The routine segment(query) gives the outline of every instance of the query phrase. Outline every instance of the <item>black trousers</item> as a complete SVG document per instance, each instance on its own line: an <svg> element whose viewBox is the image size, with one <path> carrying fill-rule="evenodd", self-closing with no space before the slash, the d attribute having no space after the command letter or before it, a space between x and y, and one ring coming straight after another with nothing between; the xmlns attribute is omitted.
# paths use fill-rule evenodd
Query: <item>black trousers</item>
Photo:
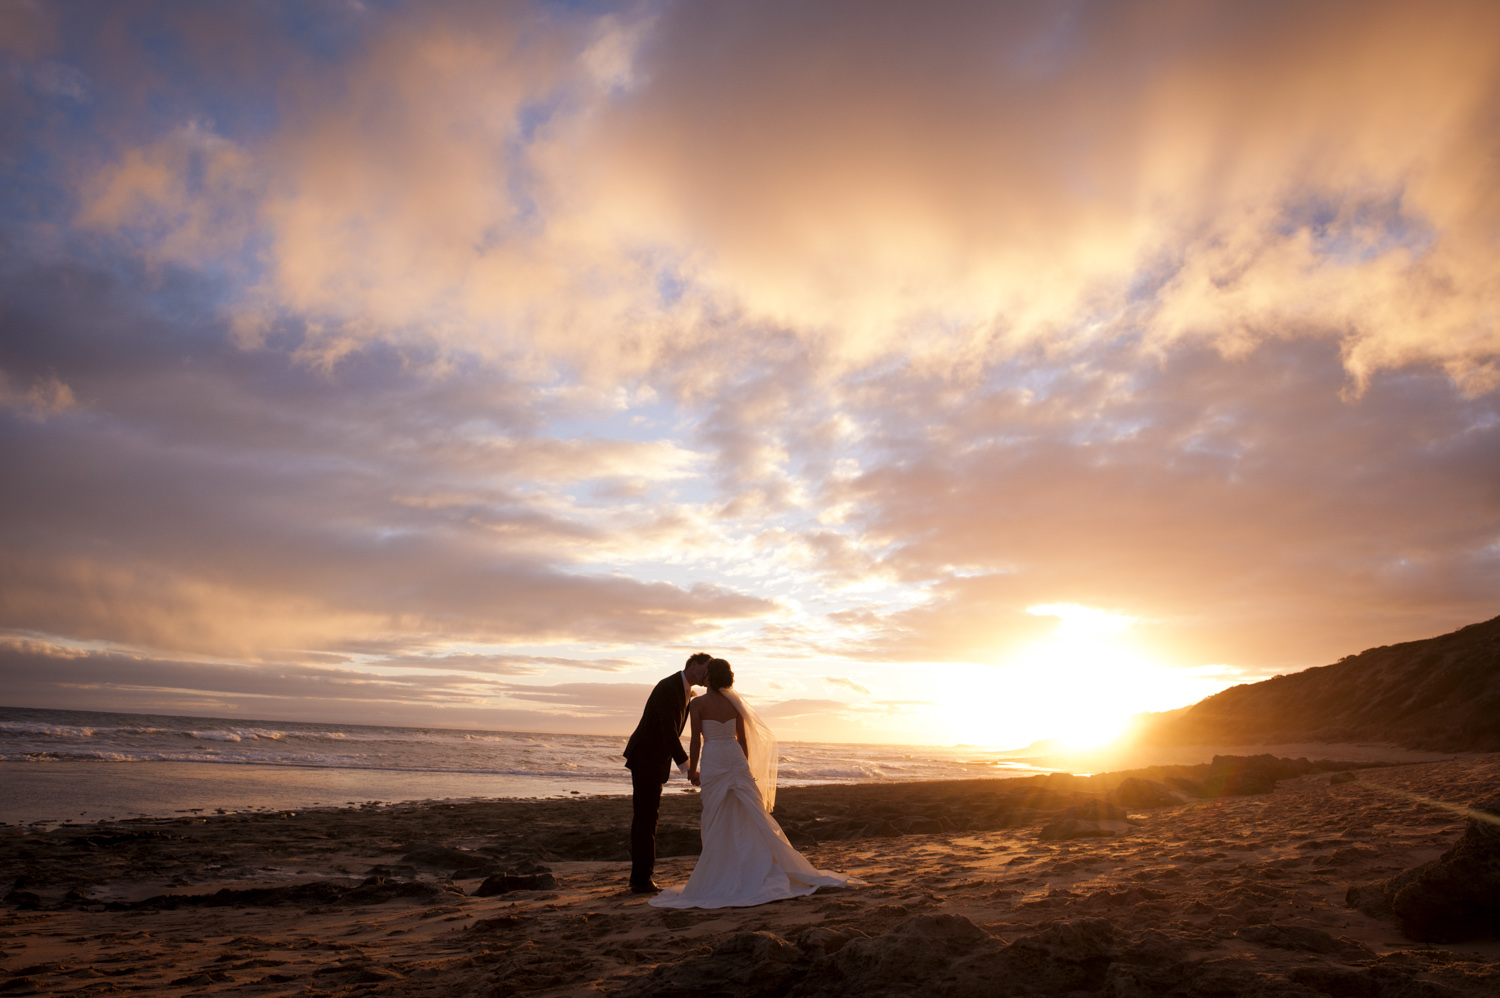
<svg viewBox="0 0 1500 998"><path fill-rule="evenodd" d="M655 855L655 839L664 780L656 773L632 769L633 807L630 841L632 867L630 881L633 885L649 883L653 878Z"/></svg>

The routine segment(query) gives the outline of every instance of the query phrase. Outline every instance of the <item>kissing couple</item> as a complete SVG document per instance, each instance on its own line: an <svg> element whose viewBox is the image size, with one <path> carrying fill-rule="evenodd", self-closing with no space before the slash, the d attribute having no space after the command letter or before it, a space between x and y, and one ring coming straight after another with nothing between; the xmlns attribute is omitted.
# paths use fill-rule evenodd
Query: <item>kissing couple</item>
<svg viewBox="0 0 1500 998"><path fill-rule="evenodd" d="M771 814L775 799L778 757L775 737L733 687L734 675L728 661L699 652L688 658L684 669L665 678L655 686L623 754L632 775L633 801L630 890L636 894L653 893L649 905L670 908L713 908L751 906L812 893L819 887L860 886L864 882L846 875L816 869L792 846ZM686 885L661 889L653 882L656 831L663 785L668 781L672 761L693 784L702 787L701 855ZM683 751L680 739L685 722L691 717L690 754ZM707 693L694 698L692 687L707 687Z"/></svg>

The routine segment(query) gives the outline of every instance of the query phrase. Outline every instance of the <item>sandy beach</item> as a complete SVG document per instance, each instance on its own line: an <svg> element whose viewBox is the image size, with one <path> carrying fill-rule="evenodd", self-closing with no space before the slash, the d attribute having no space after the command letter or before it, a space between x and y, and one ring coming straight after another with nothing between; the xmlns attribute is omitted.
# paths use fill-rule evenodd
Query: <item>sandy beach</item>
<svg viewBox="0 0 1500 998"><path fill-rule="evenodd" d="M1494 994L1500 986L1500 940L1480 938L1444 942L1408 938L1391 915L1351 907L1349 892L1440 857L1466 833L1468 804L1500 789L1500 754L1280 778L1271 791L1201 799L1182 792L1187 782L1113 776L788 788L776 815L815 865L856 874L870 885L749 909L661 912L625 891L628 800L616 798L409 804L256 814L229 814L0 830L0 867L9 890L0 916L0 994L494 995L1203 994L1425 996ZM659 882L685 880L697 849L697 797L674 786L664 800Z"/></svg>

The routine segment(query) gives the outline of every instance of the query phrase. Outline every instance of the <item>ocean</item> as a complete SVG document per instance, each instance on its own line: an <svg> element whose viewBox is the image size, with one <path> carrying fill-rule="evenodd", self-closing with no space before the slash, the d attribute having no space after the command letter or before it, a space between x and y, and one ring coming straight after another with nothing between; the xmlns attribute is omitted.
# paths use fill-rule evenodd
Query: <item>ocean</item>
<svg viewBox="0 0 1500 998"><path fill-rule="evenodd" d="M274 721L0 707L0 821L9 824L169 816L173 814L273 810L441 799L523 798L630 793L630 781L620 756L626 737ZM930 780L1028 774L1041 771L981 748L785 742L780 745L780 785ZM687 782L674 774L666 792L686 791Z"/></svg>

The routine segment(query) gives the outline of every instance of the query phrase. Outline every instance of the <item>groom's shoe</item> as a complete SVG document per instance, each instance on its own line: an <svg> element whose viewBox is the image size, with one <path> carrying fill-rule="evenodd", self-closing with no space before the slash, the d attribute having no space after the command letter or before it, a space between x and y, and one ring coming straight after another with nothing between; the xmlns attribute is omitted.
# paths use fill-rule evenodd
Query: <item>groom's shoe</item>
<svg viewBox="0 0 1500 998"><path fill-rule="evenodd" d="M631 893L636 894L659 893L660 889L653 881L647 881L643 883L631 883L629 889Z"/></svg>

